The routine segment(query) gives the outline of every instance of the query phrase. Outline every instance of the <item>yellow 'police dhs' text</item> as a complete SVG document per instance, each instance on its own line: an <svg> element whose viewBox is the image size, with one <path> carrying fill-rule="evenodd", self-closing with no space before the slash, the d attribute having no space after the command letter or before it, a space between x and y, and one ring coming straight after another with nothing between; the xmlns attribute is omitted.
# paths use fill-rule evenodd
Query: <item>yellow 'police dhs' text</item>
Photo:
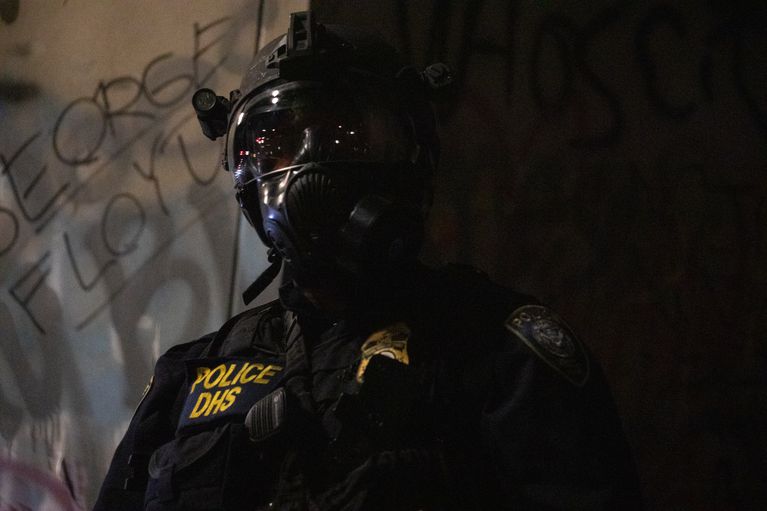
<svg viewBox="0 0 767 511"><path fill-rule="evenodd" d="M235 403L237 397L242 391L242 384L266 385L283 367L275 365L245 362L242 366L238 363L221 364L212 368L208 367L198 367L196 379L192 385L189 393L192 394L197 386L201 385L206 389L217 389L215 390L200 392L194 407L189 416L190 419L209 416L225 411Z"/></svg>

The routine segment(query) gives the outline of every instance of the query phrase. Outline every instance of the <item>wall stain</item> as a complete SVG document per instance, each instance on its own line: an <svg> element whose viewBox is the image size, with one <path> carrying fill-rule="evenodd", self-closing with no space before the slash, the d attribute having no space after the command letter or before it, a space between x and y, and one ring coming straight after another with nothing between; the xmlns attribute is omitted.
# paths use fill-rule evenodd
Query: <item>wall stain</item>
<svg viewBox="0 0 767 511"><path fill-rule="evenodd" d="M17 19L19 15L20 7L20 0L0 0L0 19L4 22L10 24L14 23Z"/></svg>
<svg viewBox="0 0 767 511"><path fill-rule="evenodd" d="M17 80L6 78L0 78L0 101L6 101L10 103L18 103L34 99L40 95L40 87L36 83Z"/></svg>

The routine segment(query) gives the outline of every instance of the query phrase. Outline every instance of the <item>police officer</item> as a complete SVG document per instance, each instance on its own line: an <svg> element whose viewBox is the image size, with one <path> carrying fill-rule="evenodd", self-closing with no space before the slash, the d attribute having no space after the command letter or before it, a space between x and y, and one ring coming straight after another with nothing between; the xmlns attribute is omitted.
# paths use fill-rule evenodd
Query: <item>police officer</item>
<svg viewBox="0 0 767 511"><path fill-rule="evenodd" d="M431 270L416 262L439 149L429 97L451 80L447 68L438 64L421 71L404 65L395 51L381 40L351 28L317 24L307 12L292 14L289 31L259 51L240 88L226 99L204 88L192 99L204 132L211 138L226 136L226 161L242 211L269 249L270 267L245 294L249 301L283 268L280 299L235 316L217 332L171 349L158 360L151 385L116 452L97 501L95 510L344 509L639 509L637 476L603 374L585 347L556 314L532 298L496 285L473 270L457 267Z"/></svg>

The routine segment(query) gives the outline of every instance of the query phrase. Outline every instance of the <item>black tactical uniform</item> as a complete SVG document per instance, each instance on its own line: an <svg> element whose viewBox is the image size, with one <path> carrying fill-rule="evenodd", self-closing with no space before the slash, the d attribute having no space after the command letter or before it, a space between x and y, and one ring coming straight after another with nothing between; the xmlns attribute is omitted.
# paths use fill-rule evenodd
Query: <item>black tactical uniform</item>
<svg viewBox="0 0 767 511"><path fill-rule="evenodd" d="M445 66L431 66L422 72L401 64L392 47L351 29L318 25L304 12L292 16L289 32L260 51L240 88L227 100L204 88L195 95L194 104L205 134L212 138L227 135L226 159L242 210L269 249L272 265L254 285L261 290L284 263L287 274L278 300L230 319L218 332L171 349L158 360L153 380L115 454L95 510L241 510L639 509L637 477L603 374L586 349L555 314L532 299L496 285L474 271L455 267L431 271L416 262L437 154L436 132L428 95L451 81Z"/></svg>
<svg viewBox="0 0 767 511"><path fill-rule="evenodd" d="M289 287L282 290L282 300L246 312L230 320L218 333L173 348L158 360L153 382L118 449L100 495L96 510L184 509L639 509L636 475L604 377L586 350L557 318L529 298L494 285L480 275L461 269L434 271L417 269L393 289L383 291L371 312L332 323L316 315ZM212 392L252 385L257 393L240 392L229 408L189 420L205 381L189 394L201 366L212 368L223 364L229 374L207 389ZM235 374L248 362L261 364L242 381L271 365L269 383L238 382ZM244 416L258 399L266 406L249 432ZM514 322L532 325L515 329Z"/></svg>

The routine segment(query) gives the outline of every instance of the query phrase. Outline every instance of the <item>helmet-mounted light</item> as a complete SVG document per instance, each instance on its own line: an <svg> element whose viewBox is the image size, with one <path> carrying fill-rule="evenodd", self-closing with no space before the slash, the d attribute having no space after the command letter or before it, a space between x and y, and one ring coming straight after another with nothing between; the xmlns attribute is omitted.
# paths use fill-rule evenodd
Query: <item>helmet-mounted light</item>
<svg viewBox="0 0 767 511"><path fill-rule="evenodd" d="M227 99L221 96L217 96L213 90L207 88L203 88L195 92L192 98L192 103L202 130L203 134L210 139L213 140L225 135L227 131L227 125L230 103Z"/></svg>

